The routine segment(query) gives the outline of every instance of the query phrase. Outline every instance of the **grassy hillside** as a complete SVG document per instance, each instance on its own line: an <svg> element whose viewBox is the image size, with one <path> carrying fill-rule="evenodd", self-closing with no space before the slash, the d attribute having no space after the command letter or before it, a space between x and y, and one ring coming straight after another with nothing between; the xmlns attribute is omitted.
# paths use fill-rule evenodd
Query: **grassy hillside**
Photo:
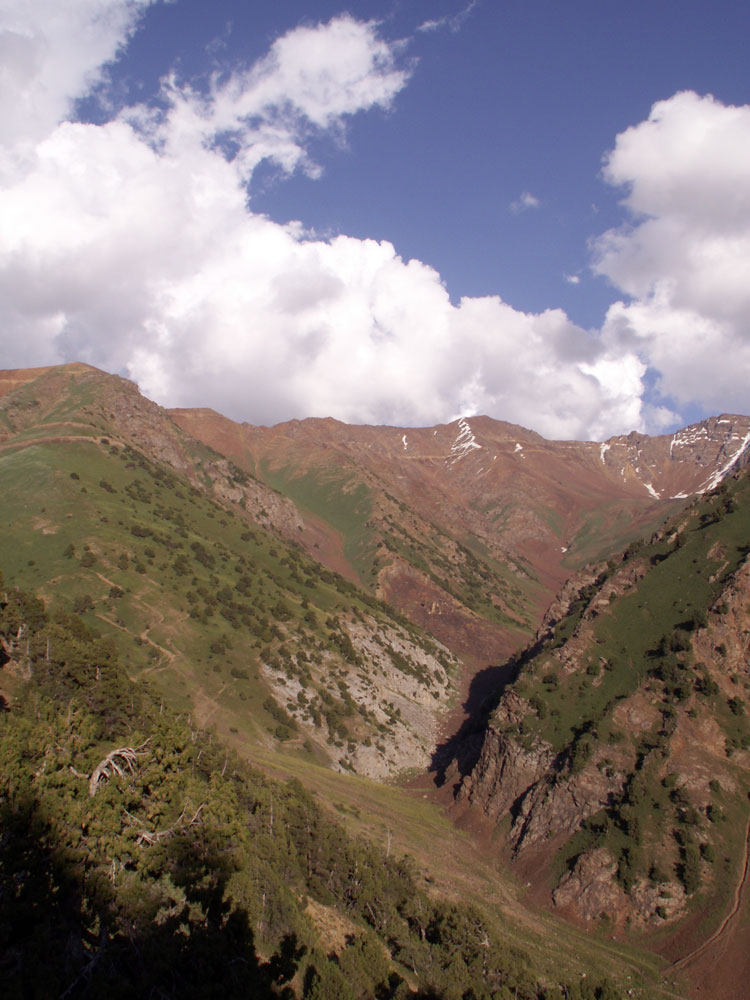
<svg viewBox="0 0 750 1000"><path fill-rule="evenodd" d="M255 471L337 532L362 587L325 568L296 544L295 511L286 500L174 426L164 412L106 375L77 370L47 375L0 400L2 603L0 696L4 699L0 813L14 848L0 874L10 886L28 859L36 881L21 892L28 919L16 937L0 919L6 967L15 970L19 952L40 955L47 935L59 960L51 993L113 990L119 976L132 996L146 983L123 971L135 948L148 956L149 981L166 995L190 995L189 976L219 976L206 957L221 932L229 943L217 952L227 963L246 963L255 978L226 985L240 995L253 982L261 995L352 996L600 997L657 995L659 960L600 935L588 936L524 905L522 887L418 792L369 781L427 767L442 713L456 701L460 662L429 630L433 613L444 638L455 636L454 608L465 640L493 650L501 634L511 649L530 629L538 585L524 564L503 563L474 538L428 523L397 498L354 475ZM594 844L606 846L635 879L660 863L681 871L697 849L704 869L711 864L704 843L731 858L713 865L716 899L727 889L740 848L741 805L736 767L744 766L744 674L718 681L672 645L683 635L699 635L743 559L746 487L735 483L687 515L678 536L671 532L599 568L542 649L529 656L515 688L529 708L520 726L523 745L550 744L563 775L595 766L620 777L605 823L595 809L557 857L561 873ZM614 715L644 688L678 718L706 703L726 734L729 768L711 802L687 800L650 754ZM632 819L638 782L651 771L644 800L677 820L691 807L703 809L690 840L652 849ZM124 745L143 749L132 762L88 802L85 780L110 751ZM410 577L411 620L376 597L404 566ZM186 955L185 974L168 982L157 958L160 949ZM72 907L39 921L47 901L71 891ZM632 577L644 588L639 599L617 581ZM697 690L676 697L687 670ZM721 810L726 834L709 830ZM18 996L28 993L22 974L13 981ZM591 652L570 667L585 639ZM67 956L71 934L83 943Z"/></svg>
<svg viewBox="0 0 750 1000"><path fill-rule="evenodd" d="M240 510L232 510L133 449L102 437L95 441L37 444L0 453L0 470L4 484L4 515L0 535L7 570L24 586L38 587L52 603L74 612L113 641L130 676L151 676L175 704L191 705L204 722L214 722L249 739L290 739L304 752L323 759L348 760L349 742L392 740L398 721L385 693L373 692L370 708L354 704L348 690L362 662L349 634L361 625L377 637L393 671L434 689L438 701L447 695L455 665L452 655L379 604L287 543L248 523ZM294 693L290 703L278 691L286 686Z"/></svg>
<svg viewBox="0 0 750 1000"><path fill-rule="evenodd" d="M516 801L510 804L512 845L518 857L536 843L555 842L556 858L547 871L556 900L595 920L626 922L633 930L666 935L676 920L700 914L707 928L718 924L742 872L748 816L746 790L750 759L750 669L746 656L746 638L750 616L750 477L745 473L691 504L647 542L631 544L621 557L588 569L561 609L556 622L517 662L517 679L504 693L490 723L499 734L500 753L520 753L530 776L518 786ZM496 791L488 782L489 762L485 757L475 796L489 805ZM605 914L594 909L591 872L596 865L599 897L610 900Z"/></svg>
<svg viewBox="0 0 750 1000"><path fill-rule="evenodd" d="M376 785L353 792L350 778L344 800L330 803L324 784L312 796L298 779L282 782L249 767L187 715L174 713L151 683L129 681L110 642L95 636L77 616L48 612L37 596L0 579L0 639L3 671L14 678L13 702L0 718L0 829L4 847L0 862L0 956L7 996L123 996L158 991L162 996L200 997L209 995L326 998L515 998L608 1000L619 995L619 986L594 974L568 981L558 959L552 972L510 943L501 919L484 905L452 900L425 882L417 869L398 845L372 842L372 823L364 820L353 838L335 818L335 813L357 817ZM438 818L414 803L413 820L439 837ZM405 813L381 785L379 809L389 811L395 825ZM347 780L326 771L329 783ZM561 965L576 967L574 955Z"/></svg>

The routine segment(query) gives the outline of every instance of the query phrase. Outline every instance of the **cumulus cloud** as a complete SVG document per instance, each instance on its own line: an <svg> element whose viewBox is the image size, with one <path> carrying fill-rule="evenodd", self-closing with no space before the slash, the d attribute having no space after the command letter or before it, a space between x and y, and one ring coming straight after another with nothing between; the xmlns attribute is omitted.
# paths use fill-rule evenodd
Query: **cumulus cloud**
<svg viewBox="0 0 750 1000"><path fill-rule="evenodd" d="M306 234L301 223L281 225L253 211L247 190L258 162L272 162L281 172L317 171L308 154L310 135L340 137L349 115L391 106L413 72L402 44L383 39L378 25L345 16L288 31L255 66L222 74L200 89L168 76L156 102L124 110L102 126L66 120L74 99L87 91L134 30L142 3L74 3L81 39L101 38L96 56L65 34L64 56L52 55L59 29L54 19L23 30L39 40L36 68L25 75L26 103L41 110L24 132L21 117L5 122L0 197L0 291L4 367L82 360L134 377L144 392L166 405L210 405L238 419L267 423L294 417L329 415L354 422L428 424L479 411L531 427L552 438L584 438L665 425L671 412L663 401L644 402L648 368L660 370L660 389L679 400L670 380L683 380L667 347L681 343L686 380L706 336L725 344L745 306L739 268L718 274L728 262L728 239L738 248L747 233L722 203L715 214L688 204L708 164L702 151L673 169L673 185L659 185L658 163L687 157L682 132L693 128L700 110L709 140L737 153L736 132L747 111L684 95L658 106L650 120L620 136L606 166L608 181L628 186L632 226L604 235L597 246L597 267L630 297L612 308L602 333L582 330L559 309L526 315L495 296L451 301L439 275L424 262L402 259L391 244L342 236L326 241ZM708 260L718 253L715 278L698 283L698 259ZM526 191L518 201L528 209L539 201ZM717 378L732 366L713 357ZM682 227L683 246L674 246L673 227ZM682 101L683 125L671 117ZM728 111L733 121L715 124Z"/></svg>
<svg viewBox="0 0 750 1000"><path fill-rule="evenodd" d="M71 111L73 101L84 94L101 81L104 67L112 61L135 29L141 14L154 0L79 0L63 3L58 0L34 0L30 3L1 0L0 11L0 136L4 142L23 139L31 142L41 139Z"/></svg>
<svg viewBox="0 0 750 1000"><path fill-rule="evenodd" d="M595 267L628 297L611 305L602 334L612 349L635 352L654 372L658 393L678 406L695 402L711 412L741 410L747 407L747 377L750 367L750 106L728 107L711 97L684 91L654 105L647 120L621 133L605 162L604 174L609 183L627 188L625 203L631 215L630 225L604 233L595 246Z"/></svg>

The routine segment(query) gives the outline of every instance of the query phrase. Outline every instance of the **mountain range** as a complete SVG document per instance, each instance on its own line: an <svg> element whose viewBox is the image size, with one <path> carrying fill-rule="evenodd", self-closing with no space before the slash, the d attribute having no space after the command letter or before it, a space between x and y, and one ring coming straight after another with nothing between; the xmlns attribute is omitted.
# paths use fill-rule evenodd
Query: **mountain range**
<svg viewBox="0 0 750 1000"><path fill-rule="evenodd" d="M724 414L660 438L633 433L601 443L548 441L531 431L481 415L429 428L349 426L327 418L293 421L268 428L236 423L207 409L164 410L124 379L78 364L0 373L1 564L6 582L83 621L112 646L124 673L273 777L299 777L351 831L413 853L435 892L462 896L469 884L480 908L497 898L541 981L553 989L554 956L538 942L540 935L563 935L566 967L578 976L596 967L632 996L743 996L742 987L711 972L719 949L741 966L747 844L748 690L750 503L750 417ZM0 692L10 718L28 701L34 671L17 618L4 634ZM416 803L443 819L448 856L422 837L410 811ZM487 884L477 888L477 863Z"/></svg>

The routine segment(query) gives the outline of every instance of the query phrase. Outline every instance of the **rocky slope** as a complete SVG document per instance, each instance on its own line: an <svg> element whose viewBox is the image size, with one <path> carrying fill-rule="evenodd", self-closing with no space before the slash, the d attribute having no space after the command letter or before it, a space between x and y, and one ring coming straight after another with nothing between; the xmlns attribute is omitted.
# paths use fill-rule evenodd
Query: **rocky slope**
<svg viewBox="0 0 750 1000"><path fill-rule="evenodd" d="M123 669L156 685L166 701L219 731L244 752L285 750L305 762L383 780L439 762L459 784L457 809L501 830L521 874L559 912L585 922L664 933L705 913L710 921L736 889L747 822L750 691L750 484L745 469L750 451L750 418L722 415L663 438L631 435L602 443L550 442L524 429L479 416L432 428L351 427L326 419L254 429L205 410L167 411L144 398L131 383L80 364L54 368L0 373L0 458L4 503L0 532L3 569L54 607L72 610L118 648ZM20 634L0 654L0 696L12 704L28 672Z"/></svg>
<svg viewBox="0 0 750 1000"><path fill-rule="evenodd" d="M403 530L415 539L436 587L431 600L439 605L460 580L461 555L451 551L446 539L465 543L495 571L493 602L519 625L535 621L560 585L581 564L624 547L636 534L654 529L670 508L709 489L750 459L750 418L738 416L712 418L676 434L653 438L635 434L601 443L547 441L529 430L485 417L472 417L431 428L352 427L333 420L295 421L269 428L237 424L207 410L172 410L174 419L193 435L296 500L303 518L321 518L330 534L346 533L345 516L315 502L311 482L324 480L367 495L366 521L373 547L385 545L404 557L400 591L375 562L375 571L384 594L407 607L411 591L425 588ZM371 581L353 553L348 558L366 586ZM430 558L428 545L437 544L439 552ZM441 567L441 557L453 570ZM394 519L402 531L393 531Z"/></svg>
<svg viewBox="0 0 750 1000"><path fill-rule="evenodd" d="M525 429L479 416L432 428L349 427L332 420L295 421L272 428L242 426L207 410L166 411L143 397L133 384L82 364L0 373L0 454L9 462L21 452L89 446L102 463L126 449L138 459L169 470L240 520L306 551L308 556L394 606L412 623L434 636L447 664L457 655L465 662L464 688L475 670L502 662L527 639L547 608L542 628L549 631L576 599L581 586L592 586L600 569L566 585L551 606L551 596L588 554L602 555L659 523L670 509L684 505L686 494L698 494L747 459L750 420L734 416L712 419L673 436L650 439L636 434L601 443L549 442ZM440 713L455 694L457 681L437 680L445 670L437 659L427 668L413 642L406 671L380 662L372 625L364 632L351 614L337 617L326 643L342 629L361 661L372 663L378 693L373 695L349 663L340 679L356 698L367 724L351 719L338 738L324 725L339 765L381 776L401 767L424 766L437 739ZM257 669L285 711L315 743L319 734L310 722L325 707L306 697L292 677L280 677L269 664L289 637L277 623L279 634ZM118 586L115 560L92 538L101 565L99 587ZM338 697L322 650L323 663L307 670L331 697ZM562 654L571 663L590 636L585 621ZM607 579L597 600L605 606L626 582L621 574ZM59 531L47 511L30 522L42 535ZM169 647L143 630L143 641L163 660ZM147 492L125 485L128 503L146 505ZM424 668L436 687L426 692L415 682ZM394 650L406 639L396 626L385 645ZM163 614L170 629L177 630L183 610ZM204 711L215 712L214 695L205 698ZM531 837L535 819L527 819L525 838ZM104 608L108 621L123 619ZM303 670L292 654L291 670Z"/></svg>
<svg viewBox="0 0 750 1000"><path fill-rule="evenodd" d="M130 672L159 682L167 694L190 704L200 722L217 722L225 732L251 742L287 742L330 766L382 779L410 768L426 769L437 737L438 718L456 692L458 667L455 655L380 603L303 555L299 541L305 530L294 504L185 432L131 383L82 365L0 375L0 467L4 488L4 517L0 530L3 563L20 581L42 589L52 603L75 611L104 631L121 650ZM11 699L19 674L14 656L0 676L0 693Z"/></svg>
<svg viewBox="0 0 750 1000"><path fill-rule="evenodd" d="M740 472L672 520L645 545L633 545L621 558L590 567L568 583L551 607L532 647L520 658L515 682L505 690L488 720L479 760L461 784L458 799L496 823L509 817L508 845L520 863L526 855L540 860L536 878L556 881L551 900L562 910L588 921L604 919L620 927L666 926L697 906L718 908L743 854L747 803L745 793L750 765L750 643L750 476Z"/></svg>

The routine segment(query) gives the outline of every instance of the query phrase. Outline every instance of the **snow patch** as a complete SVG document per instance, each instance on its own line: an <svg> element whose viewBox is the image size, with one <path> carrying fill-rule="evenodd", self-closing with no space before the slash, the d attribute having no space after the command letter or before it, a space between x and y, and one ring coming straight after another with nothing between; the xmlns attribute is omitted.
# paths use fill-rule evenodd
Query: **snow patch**
<svg viewBox="0 0 750 1000"><path fill-rule="evenodd" d="M523 450L522 446L520 443L516 443L515 446L514 451L515 453L524 451Z"/></svg>
<svg viewBox="0 0 750 1000"><path fill-rule="evenodd" d="M700 440L708 437L708 432L705 426L699 426L678 431L673 437L670 446L670 456L675 446L679 447L692 445L696 443Z"/></svg>
<svg viewBox="0 0 750 1000"><path fill-rule="evenodd" d="M736 462L747 449L750 444L750 432L748 432L743 439L738 449L730 459L718 470L709 479L697 492L700 494L710 491L716 487L730 471Z"/></svg>
<svg viewBox="0 0 750 1000"><path fill-rule="evenodd" d="M645 483L643 484L651 496L656 499L661 499L661 495L656 491L651 483Z"/></svg>
<svg viewBox="0 0 750 1000"><path fill-rule="evenodd" d="M405 433L402 437L403 447L405 451L408 449L407 441L407 437Z"/></svg>
<svg viewBox="0 0 750 1000"><path fill-rule="evenodd" d="M465 418L458 418L459 433L450 449L450 457L447 461L450 466L471 452L472 450L481 448L475 438L468 422Z"/></svg>
<svg viewBox="0 0 750 1000"><path fill-rule="evenodd" d="M600 447L600 461L604 464L604 457L606 453L611 447L609 443L602 443Z"/></svg>

